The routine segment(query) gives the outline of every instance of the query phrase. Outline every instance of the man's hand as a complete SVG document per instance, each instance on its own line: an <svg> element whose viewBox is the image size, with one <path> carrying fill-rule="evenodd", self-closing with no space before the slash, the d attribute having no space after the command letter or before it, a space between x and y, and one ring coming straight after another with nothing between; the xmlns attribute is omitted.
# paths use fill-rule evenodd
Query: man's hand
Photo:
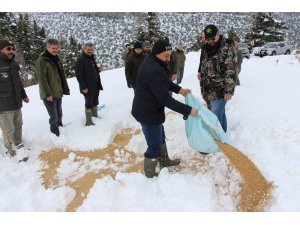
<svg viewBox="0 0 300 225"><path fill-rule="evenodd" d="M194 108L193 107L190 113L190 116L195 117L198 115L199 111L198 109Z"/></svg>
<svg viewBox="0 0 300 225"><path fill-rule="evenodd" d="M232 94L224 94L224 99L228 101L229 100L232 98Z"/></svg>
<svg viewBox="0 0 300 225"><path fill-rule="evenodd" d="M199 81L202 79L201 74L199 71L197 77Z"/></svg>
<svg viewBox="0 0 300 225"><path fill-rule="evenodd" d="M26 97L22 100L26 103L29 103L29 99L30 98Z"/></svg>
<svg viewBox="0 0 300 225"><path fill-rule="evenodd" d="M191 92L191 89L185 89L181 88L179 92L179 94L183 95L185 98L186 94L187 94Z"/></svg>
<svg viewBox="0 0 300 225"><path fill-rule="evenodd" d="M52 102L53 100L52 96L50 96L46 98L46 100Z"/></svg>
<svg viewBox="0 0 300 225"><path fill-rule="evenodd" d="M177 79L177 74L172 74L171 79L171 81L173 81Z"/></svg>
<svg viewBox="0 0 300 225"><path fill-rule="evenodd" d="M99 72L102 72L104 69L103 65L101 63L99 67Z"/></svg>

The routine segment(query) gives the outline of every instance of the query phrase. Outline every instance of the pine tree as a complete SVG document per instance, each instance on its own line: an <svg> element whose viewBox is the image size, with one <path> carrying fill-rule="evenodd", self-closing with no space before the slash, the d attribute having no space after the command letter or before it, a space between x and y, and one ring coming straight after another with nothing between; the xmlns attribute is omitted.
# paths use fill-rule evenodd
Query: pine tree
<svg viewBox="0 0 300 225"><path fill-rule="evenodd" d="M143 26L143 25L138 28L137 35L137 40L143 41L147 40L153 43L154 42L159 39L162 39L169 40L169 39L165 33L160 30L160 24L159 19L156 13L154 12L148 12L148 15L146 19L145 19L147 23L147 26Z"/></svg>
<svg viewBox="0 0 300 225"><path fill-rule="evenodd" d="M67 78L74 77L75 75L75 63L78 56L81 52L82 47L81 46L72 35L69 39L69 41L62 41L60 44L60 56L63 63L63 67L64 69L65 75Z"/></svg>
<svg viewBox="0 0 300 225"><path fill-rule="evenodd" d="M240 38L239 37L235 31L233 27L231 27L227 33L228 39L237 40L239 42L240 42Z"/></svg>
<svg viewBox="0 0 300 225"><path fill-rule="evenodd" d="M245 41L249 43L247 44L253 45L253 47L260 46L268 42L273 42L284 41L284 34L283 30L289 29L288 28L283 22L275 20L272 15L271 13L267 13L259 12L260 13L255 13L253 17L253 24L250 33L246 35Z"/></svg>
<svg viewBox="0 0 300 225"><path fill-rule="evenodd" d="M9 14L6 12L0 12L0 38L4 38L11 39L12 35L12 24Z"/></svg>

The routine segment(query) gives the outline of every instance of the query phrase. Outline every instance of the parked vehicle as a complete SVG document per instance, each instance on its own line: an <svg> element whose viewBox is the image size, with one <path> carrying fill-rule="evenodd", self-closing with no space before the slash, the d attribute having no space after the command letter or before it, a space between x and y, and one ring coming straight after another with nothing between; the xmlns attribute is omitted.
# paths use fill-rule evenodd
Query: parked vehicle
<svg viewBox="0 0 300 225"><path fill-rule="evenodd" d="M261 57L266 56L281 55L285 54L287 55L291 53L292 51L292 50L291 46L284 42L270 42L261 47L258 53L254 55L258 55Z"/></svg>
<svg viewBox="0 0 300 225"><path fill-rule="evenodd" d="M250 52L247 44L245 43L238 43L238 50L239 48L242 52L242 56L248 58L250 57Z"/></svg>

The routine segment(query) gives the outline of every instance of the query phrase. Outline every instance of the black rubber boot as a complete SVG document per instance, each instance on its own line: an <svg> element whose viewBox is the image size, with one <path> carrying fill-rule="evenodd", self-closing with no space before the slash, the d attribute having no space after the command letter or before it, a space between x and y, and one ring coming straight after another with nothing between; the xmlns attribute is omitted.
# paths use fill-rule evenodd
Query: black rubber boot
<svg viewBox="0 0 300 225"><path fill-rule="evenodd" d="M87 107L85 111L86 117L86 122L85 126L88 126L95 125L92 121L92 109L87 109Z"/></svg>
<svg viewBox="0 0 300 225"><path fill-rule="evenodd" d="M98 110L97 106L95 107L93 107L92 110L92 116L98 118Z"/></svg>
<svg viewBox="0 0 300 225"><path fill-rule="evenodd" d="M161 156L159 157L160 167L161 169L165 167L176 166L178 166L180 163L180 159L176 159L172 160L169 158L166 144L165 142L161 147Z"/></svg>
<svg viewBox="0 0 300 225"><path fill-rule="evenodd" d="M146 177L148 178L152 178L159 175L155 171L156 167L158 163L158 158L149 158L145 157L144 160L144 172Z"/></svg>

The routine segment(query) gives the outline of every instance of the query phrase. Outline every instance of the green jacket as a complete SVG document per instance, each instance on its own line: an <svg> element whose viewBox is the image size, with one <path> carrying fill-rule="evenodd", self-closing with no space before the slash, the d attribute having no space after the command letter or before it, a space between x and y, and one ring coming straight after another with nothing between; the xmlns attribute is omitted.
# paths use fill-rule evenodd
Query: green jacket
<svg viewBox="0 0 300 225"><path fill-rule="evenodd" d="M60 62L57 56L58 62L57 66L49 55L51 55L46 51L37 59L35 69L35 73L38 79L39 85L40 99L44 99L50 96L54 98L58 98L63 96L63 94L69 95L71 93L70 92L65 76L63 72L63 67L61 61Z"/></svg>
<svg viewBox="0 0 300 225"><path fill-rule="evenodd" d="M177 64L177 68L182 68L184 67L186 58L183 50L181 50L177 49L176 52Z"/></svg>

